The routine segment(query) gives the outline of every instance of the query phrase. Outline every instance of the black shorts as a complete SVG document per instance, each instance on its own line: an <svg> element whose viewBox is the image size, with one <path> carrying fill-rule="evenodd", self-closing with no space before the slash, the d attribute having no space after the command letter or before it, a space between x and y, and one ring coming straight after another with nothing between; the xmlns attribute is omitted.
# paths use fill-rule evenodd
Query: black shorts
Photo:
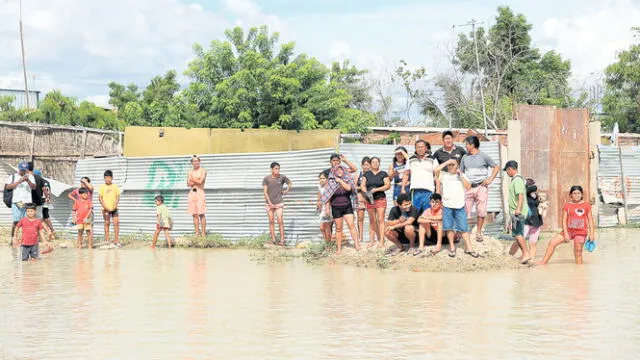
<svg viewBox="0 0 640 360"><path fill-rule="evenodd" d="M333 207L332 205L331 210L333 219L338 219L343 217L344 215L353 214L353 209L351 204L348 205L344 207Z"/></svg>
<svg viewBox="0 0 640 360"><path fill-rule="evenodd" d="M42 208L42 218L45 219L49 219L50 217L49 212L49 208Z"/></svg>
<svg viewBox="0 0 640 360"><path fill-rule="evenodd" d="M108 211L103 209L103 217L107 218L108 217L118 217L118 209L116 209L112 211Z"/></svg>
<svg viewBox="0 0 640 360"><path fill-rule="evenodd" d="M406 236L404 232L405 227L401 228L394 229L398 234L398 240L403 244L409 244L410 242L408 238ZM412 225L407 225L413 227L416 236L415 237L415 241L417 244L418 238L418 228Z"/></svg>

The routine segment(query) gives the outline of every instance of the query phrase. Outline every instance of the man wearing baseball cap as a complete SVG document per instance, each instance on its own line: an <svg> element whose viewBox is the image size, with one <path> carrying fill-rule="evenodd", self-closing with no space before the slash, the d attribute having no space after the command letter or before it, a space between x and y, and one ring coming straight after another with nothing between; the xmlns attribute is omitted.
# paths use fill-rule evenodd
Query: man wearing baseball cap
<svg viewBox="0 0 640 360"><path fill-rule="evenodd" d="M25 205L31 203L32 203L32 190L36 188L35 178L27 173L29 169L28 163L23 161L18 164L18 173L10 176L5 185L5 190L12 190L12 219L13 223L11 237L13 240L16 225L26 214L26 210Z"/></svg>
<svg viewBox="0 0 640 360"><path fill-rule="evenodd" d="M522 257L520 261L525 264L532 260L524 238L524 229L525 221L529 213L526 197L526 187L524 178L518 172L518 162L511 160L505 164L504 170L511 178L511 182L509 186L509 210L511 218L511 223L512 235L520 248L522 252Z"/></svg>

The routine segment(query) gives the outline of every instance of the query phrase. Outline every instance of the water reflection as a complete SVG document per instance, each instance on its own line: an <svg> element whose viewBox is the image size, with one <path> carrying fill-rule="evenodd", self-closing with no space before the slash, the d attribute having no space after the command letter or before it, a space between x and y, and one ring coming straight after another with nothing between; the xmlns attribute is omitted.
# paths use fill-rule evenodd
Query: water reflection
<svg viewBox="0 0 640 360"><path fill-rule="evenodd" d="M637 231L602 232L598 251L585 257L585 266L574 266L570 247L560 248L550 265L529 270L482 273L410 273L356 268L337 265L311 266L302 262L262 265L250 261L247 251L162 250L59 250L43 261L25 264L16 261L10 248L0 248L0 272L4 277L0 284L0 359L32 357L49 359L88 358L142 359L263 358L355 358L360 359L405 358L426 359L535 358L632 358L640 349L639 289L636 273L640 270Z"/></svg>

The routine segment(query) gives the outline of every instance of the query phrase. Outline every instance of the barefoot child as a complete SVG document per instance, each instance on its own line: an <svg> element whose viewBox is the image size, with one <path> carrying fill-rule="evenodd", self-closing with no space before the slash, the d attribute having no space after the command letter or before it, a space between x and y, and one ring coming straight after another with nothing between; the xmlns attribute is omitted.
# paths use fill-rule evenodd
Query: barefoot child
<svg viewBox="0 0 640 360"><path fill-rule="evenodd" d="M89 196L89 198L92 202L94 188L89 178L87 177L82 177L80 181L80 187L71 192L67 197L73 202L72 207L72 219L71 223L75 225L77 220L76 207L75 203L80 197L79 190L83 188L87 189Z"/></svg>
<svg viewBox="0 0 640 360"><path fill-rule="evenodd" d="M111 170L106 170L104 174L104 183L99 190L99 200L103 209L102 211L104 220L105 236L105 241L109 243L109 235L110 221L113 220L114 234L114 245L117 247L121 247L119 240L119 222L118 205L120 197L120 190L118 186L113 183L113 174Z"/></svg>
<svg viewBox="0 0 640 360"><path fill-rule="evenodd" d="M271 170L271 174L264 177L262 182L263 188L263 193L265 200L265 208L267 212L269 223L269 229L271 237L270 245L276 242L275 229L275 220L277 216L280 234L280 240L278 243L279 246L285 246L285 239L283 213L284 205L283 196L287 194L292 188L292 182L284 175L280 174L280 163L274 162L270 164ZM287 189L284 191L284 185L287 184Z"/></svg>
<svg viewBox="0 0 640 360"><path fill-rule="evenodd" d="M329 203L325 204L322 203L321 199L323 191L327 188L327 177L324 172L320 172L319 177L319 183L317 199L317 209L320 214L320 228L323 238L327 242L331 241L332 226L333 220L331 216L330 205Z"/></svg>
<svg viewBox="0 0 640 360"><path fill-rule="evenodd" d="M596 240L596 233L591 209L591 205L583 200L583 188L577 185L570 188L570 202L565 203L563 209L563 217L562 221L563 231L550 240L545 254L543 260L538 264L546 265L552 256L557 246L564 242L569 243L572 239L574 242L574 256L576 264L583 264L582 254L584 245L586 239Z"/></svg>
<svg viewBox="0 0 640 360"><path fill-rule="evenodd" d="M25 204L26 213L26 217L22 218L16 225L13 242L14 248L21 244L21 257L23 261L33 260L34 261L39 259L39 254L38 235L47 246L47 251L50 246L46 240L45 235L44 226L41 220L36 217L36 206L30 202L29 204ZM18 230L22 228L21 240L18 242Z"/></svg>
<svg viewBox="0 0 640 360"><path fill-rule="evenodd" d="M434 234L436 237L436 247L433 252L439 252L441 248L443 234L442 225L442 197L438 192L431 195L430 204L430 208L426 209L418 219L419 227L419 249L412 255L416 256L420 254L424 251L425 240L428 239L432 241Z"/></svg>
<svg viewBox="0 0 640 360"><path fill-rule="evenodd" d="M170 212L168 208L164 203L164 198L161 194L155 197L157 221L156 228L154 235L153 242L151 248L155 249L158 238L161 231L164 232L167 243L167 247L171 249L171 240L169 232L172 228L173 222Z"/></svg>
<svg viewBox="0 0 640 360"><path fill-rule="evenodd" d="M83 235L86 231L88 240L88 248L93 249L93 235L92 226L94 217L92 207L92 202L90 198L88 189L80 187L79 192L80 197L75 201L76 213L76 226L78 231L77 248L82 248L83 240Z"/></svg>
<svg viewBox="0 0 640 360"><path fill-rule="evenodd" d="M446 231L450 249L449 256L456 257L456 249L454 243L454 233L460 232L465 245L465 254L478 258L479 254L472 249L469 237L469 231L465 206L465 191L471 188L469 180L464 174L459 171L458 162L454 159L450 159L433 170L441 187L440 191L443 195L443 204L444 208L442 217L443 231ZM437 248L431 251L433 256L441 250ZM446 172L441 171L446 168Z"/></svg>

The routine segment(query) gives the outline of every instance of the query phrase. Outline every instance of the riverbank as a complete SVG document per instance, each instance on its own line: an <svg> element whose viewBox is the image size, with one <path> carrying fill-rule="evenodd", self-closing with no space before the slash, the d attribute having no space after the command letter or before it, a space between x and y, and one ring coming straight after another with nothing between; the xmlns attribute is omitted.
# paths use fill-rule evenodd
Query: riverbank
<svg viewBox="0 0 640 360"><path fill-rule="evenodd" d="M337 264L359 267L418 272L468 272L525 269L533 265L523 265L515 258L506 254L511 243L486 236L484 241L480 243L473 241L473 249L480 254L480 258L474 258L464 253L464 250L459 243L455 257L449 257L448 245L443 246L441 252L432 256L430 251L435 247L427 247L426 251L417 257L405 252L393 256L388 253L392 245L388 241L386 249L370 249L365 245L361 251L357 251L350 245L344 246L341 254L337 255L333 244L307 242L301 242L293 246L282 247L264 244L269 240L267 236L252 237L233 242L223 239L219 234L212 234L205 237L185 236L177 236L173 238L173 246L177 248L218 249L250 249L252 261L266 264L286 262L298 259L314 265ZM123 249L137 249L151 247L152 237L148 234L133 234L120 237ZM58 238L50 242L56 250L74 248L76 244L75 234L67 232L58 232ZM95 250L106 250L115 248L112 244L106 243L100 238L95 238L94 243ZM1 243L7 247L10 228L2 227L0 231L0 238L5 239ZM157 244L159 248L166 248L166 240L161 236Z"/></svg>

